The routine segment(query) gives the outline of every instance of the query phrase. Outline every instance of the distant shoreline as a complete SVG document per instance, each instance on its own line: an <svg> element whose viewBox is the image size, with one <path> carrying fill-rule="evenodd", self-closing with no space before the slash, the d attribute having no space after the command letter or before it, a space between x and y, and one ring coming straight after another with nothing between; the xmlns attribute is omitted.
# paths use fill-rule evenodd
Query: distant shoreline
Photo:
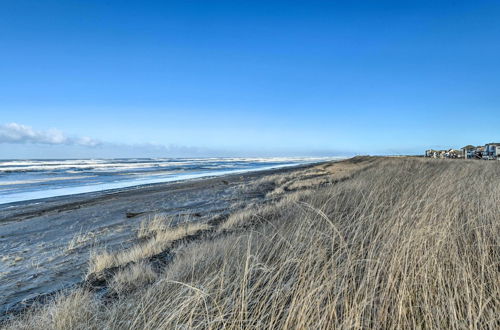
<svg viewBox="0 0 500 330"><path fill-rule="evenodd" d="M209 173L191 178L180 178L175 180L126 186L118 188L98 190L86 192L61 195L4 203L0 203L0 223L2 220L2 211L11 208L15 208L25 206L32 204L48 203L64 201L68 199L75 199L80 200L100 198L109 195L131 192L140 192L139 190L151 188L153 189L174 184L187 183L218 178L218 179L235 176L259 174L270 174L283 171L309 167L324 163L341 161L346 159L339 159L337 160L329 160L299 164L271 166L260 169L240 170L236 170L232 172Z"/></svg>
<svg viewBox="0 0 500 330"><path fill-rule="evenodd" d="M59 197L72 196L77 196L87 194L93 194L101 192L111 192L122 191L139 187L175 182L180 182L184 181L215 177L221 177L227 175L238 175L244 173L263 171L312 164L318 164L329 160L319 160L301 163L277 164L251 168L207 171L206 172L200 171L187 172L169 177L159 177L145 175L140 179L120 181L105 182L97 184L80 185L74 186L51 188L50 187L45 190L40 190L30 191L8 194L4 196L0 195L0 210L4 207L8 207L16 205L20 203L35 203ZM59 179L58 178L50 178L51 182Z"/></svg>

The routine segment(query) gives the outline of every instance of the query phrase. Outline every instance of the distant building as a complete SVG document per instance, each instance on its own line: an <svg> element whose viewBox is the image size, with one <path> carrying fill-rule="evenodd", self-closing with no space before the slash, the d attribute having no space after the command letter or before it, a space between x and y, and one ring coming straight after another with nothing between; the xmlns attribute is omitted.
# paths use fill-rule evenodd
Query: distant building
<svg viewBox="0 0 500 330"><path fill-rule="evenodd" d="M462 152L459 150L454 149L442 150L438 150L430 149L425 151L425 157L434 158L442 158L440 159L449 158L462 158Z"/></svg>
<svg viewBox="0 0 500 330"><path fill-rule="evenodd" d="M454 159L459 158L463 158L463 155L461 151L456 149L449 149L446 154L447 159L448 158L452 158Z"/></svg>
<svg viewBox="0 0 500 330"><path fill-rule="evenodd" d="M462 153L463 157L463 158L467 159L471 159L475 158L475 153L476 147L471 145L467 145L467 146L461 148Z"/></svg>
<svg viewBox="0 0 500 330"><path fill-rule="evenodd" d="M499 158L500 154L500 143L489 143L484 146L484 151L482 155L482 158L488 160L494 160Z"/></svg>
<svg viewBox="0 0 500 330"><path fill-rule="evenodd" d="M430 149L425 151L425 157L436 158L437 158L436 155L437 151L432 149Z"/></svg>
<svg viewBox="0 0 500 330"><path fill-rule="evenodd" d="M489 143L483 146L478 146L468 145L463 147L459 150L455 149L442 150L438 150L430 149L425 151L425 157L436 158L452 158L475 159L496 160L500 160L500 142L498 143Z"/></svg>
<svg viewBox="0 0 500 330"><path fill-rule="evenodd" d="M485 150L484 146L477 146L475 149L474 154L474 158L477 159L483 159L484 148Z"/></svg>

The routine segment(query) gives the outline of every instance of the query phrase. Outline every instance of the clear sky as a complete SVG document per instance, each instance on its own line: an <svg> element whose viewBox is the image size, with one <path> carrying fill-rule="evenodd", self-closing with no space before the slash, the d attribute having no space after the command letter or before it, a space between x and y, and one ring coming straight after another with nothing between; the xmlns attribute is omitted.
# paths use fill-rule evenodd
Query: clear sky
<svg viewBox="0 0 500 330"><path fill-rule="evenodd" d="M483 144L500 138L500 1L212 1L0 0L0 158L160 156L397 154L420 153L427 147L460 147L466 144Z"/></svg>

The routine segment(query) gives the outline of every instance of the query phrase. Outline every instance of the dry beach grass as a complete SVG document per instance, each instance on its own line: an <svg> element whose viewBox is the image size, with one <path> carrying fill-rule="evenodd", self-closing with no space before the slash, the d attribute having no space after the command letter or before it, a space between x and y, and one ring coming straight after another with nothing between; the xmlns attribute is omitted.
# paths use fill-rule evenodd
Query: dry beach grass
<svg viewBox="0 0 500 330"><path fill-rule="evenodd" d="M89 274L97 274L110 267L117 268L107 279L108 289L116 293L113 299L102 300L88 288L82 288L60 297L51 303L32 309L5 325L12 329L142 329L201 328L205 329L262 328L299 328L320 329L343 328L448 328L492 329L500 326L500 162L434 160L407 158L357 158L346 162L321 165L292 176L266 178L247 189L258 189L259 184L271 185L275 188L265 203L244 208L214 228L204 224L191 223L172 229L157 219L143 226L140 232L145 241L129 250L100 254L91 260ZM148 258L168 248L174 257L162 267L155 266ZM182 242L184 236L199 233L197 239Z"/></svg>
<svg viewBox="0 0 500 330"><path fill-rule="evenodd" d="M129 263L137 262L160 253L169 247L172 242L187 236L192 235L200 231L207 230L209 226L203 223L187 223L173 227L168 227L169 218L155 217L151 221L147 221L140 226L138 237L146 240L130 248L121 251L111 252L106 251L100 252L93 251L89 261L89 274L95 274L101 272L106 269L125 265Z"/></svg>

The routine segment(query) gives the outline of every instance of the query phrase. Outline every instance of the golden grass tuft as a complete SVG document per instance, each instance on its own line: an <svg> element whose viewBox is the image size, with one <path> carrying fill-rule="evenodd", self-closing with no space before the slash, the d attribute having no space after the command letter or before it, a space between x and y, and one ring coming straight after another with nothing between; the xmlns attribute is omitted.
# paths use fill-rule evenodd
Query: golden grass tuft
<svg viewBox="0 0 500 330"><path fill-rule="evenodd" d="M157 277L157 275L154 271L151 265L143 261L138 262L133 264L124 269L121 270L114 274L111 283L111 288L116 292L120 292L120 293L132 291L139 288L143 287L155 281Z"/></svg>
<svg viewBox="0 0 500 330"><path fill-rule="evenodd" d="M66 295L60 295L53 302L43 306L37 305L33 307L26 313L17 317L9 323L8 328L20 330L45 329L63 330L64 329L96 329L96 321L99 317L99 311L100 307L99 303L92 294L82 289L78 289Z"/></svg>
<svg viewBox="0 0 500 330"><path fill-rule="evenodd" d="M154 217L143 220L140 225L137 234L138 238L149 238L155 235L159 232L167 231L173 227L176 220L172 217L161 215L154 215Z"/></svg>
<svg viewBox="0 0 500 330"><path fill-rule="evenodd" d="M95 239L96 236L94 232L89 232L83 233L85 232L81 232L77 234L69 241L69 242L66 248L66 253L70 253L79 248L87 244L94 239Z"/></svg>
<svg viewBox="0 0 500 330"><path fill-rule="evenodd" d="M120 251L116 251L92 252L89 262L89 268L87 276L101 272L106 269L125 265L132 262L136 262L151 257L160 253L170 247L172 242L197 233L201 231L207 230L211 227L204 223L187 223L172 227L162 227L160 231L158 226L159 220L151 222L152 228L142 230L154 235L142 243L132 246L131 248Z"/></svg>

